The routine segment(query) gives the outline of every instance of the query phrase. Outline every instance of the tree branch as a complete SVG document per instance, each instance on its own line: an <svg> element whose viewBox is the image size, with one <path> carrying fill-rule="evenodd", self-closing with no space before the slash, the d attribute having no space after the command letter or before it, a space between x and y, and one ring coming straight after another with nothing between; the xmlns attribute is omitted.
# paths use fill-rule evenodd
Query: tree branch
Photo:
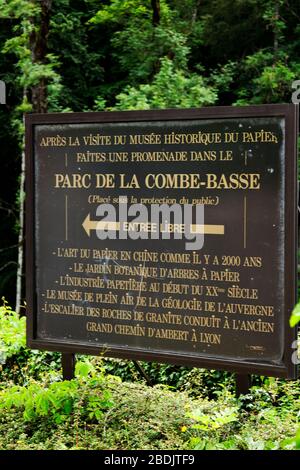
<svg viewBox="0 0 300 470"><path fill-rule="evenodd" d="M17 265L19 264L15 261L10 261L4 264L4 265L0 267L0 272L7 268L8 266L14 264L12 265Z"/></svg>

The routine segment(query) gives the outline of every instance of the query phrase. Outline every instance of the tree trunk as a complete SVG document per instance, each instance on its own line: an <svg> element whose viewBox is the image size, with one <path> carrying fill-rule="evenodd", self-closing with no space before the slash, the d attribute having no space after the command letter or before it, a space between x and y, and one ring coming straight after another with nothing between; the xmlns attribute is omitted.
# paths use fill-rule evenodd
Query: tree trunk
<svg viewBox="0 0 300 470"><path fill-rule="evenodd" d="M200 10L200 5L202 0L198 0L196 3L193 11L192 14L191 22L192 26L194 25L197 19L199 8Z"/></svg>
<svg viewBox="0 0 300 470"><path fill-rule="evenodd" d="M17 269L16 290L16 307L15 309L17 313L20 313L21 305L22 301L23 283L24 257L24 218L25 206L24 202L25 190L25 158L24 137L23 139L22 145L21 162L21 168L19 188L19 224L18 247L18 265ZM26 91L24 89L24 95L26 95ZM23 117L23 123L25 120L23 115Z"/></svg>
<svg viewBox="0 0 300 470"><path fill-rule="evenodd" d="M277 60L279 44L279 40L278 35L279 37L278 25L277 25L279 18L279 5L278 1L276 1L275 8L275 13L274 11L275 16L274 25L274 43L273 47L274 51L274 55L275 63Z"/></svg>
<svg viewBox="0 0 300 470"><path fill-rule="evenodd" d="M32 62L42 64L47 62L47 42L49 33L50 19L52 0L35 0L31 0L35 3L37 1L40 5L40 18L32 18L33 26L33 31L29 38ZM16 310L19 314L21 308L23 287L24 255L24 215L25 209L24 205L25 183L25 162L24 139L22 145L21 170L19 192L20 196L19 215L19 234L18 263L16 289ZM47 82L43 77L37 84L32 86L28 92L24 89L24 97L28 95L31 100L33 113L46 113L48 104L47 101Z"/></svg>
<svg viewBox="0 0 300 470"><path fill-rule="evenodd" d="M36 30L33 31L30 37L30 46L32 57L32 63L46 63L47 47L47 43L49 32L51 8L52 6L52 0L40 0L41 13L40 16L40 27ZM31 87L31 101L33 108L33 112L38 113L47 113L47 84L45 79L41 79L39 83Z"/></svg>
<svg viewBox="0 0 300 470"><path fill-rule="evenodd" d="M160 23L160 0L151 0L152 11L153 11L152 23L154 27L158 26Z"/></svg>

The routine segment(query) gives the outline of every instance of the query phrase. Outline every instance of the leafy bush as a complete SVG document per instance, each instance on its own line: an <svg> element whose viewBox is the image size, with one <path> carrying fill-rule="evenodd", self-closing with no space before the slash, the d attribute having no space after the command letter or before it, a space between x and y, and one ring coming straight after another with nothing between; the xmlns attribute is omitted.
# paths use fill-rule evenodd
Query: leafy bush
<svg viewBox="0 0 300 470"><path fill-rule="evenodd" d="M78 379L69 381L55 382L48 385L32 381L28 386L22 386L18 385L6 388L0 392L0 409L4 410L19 409L23 411L23 417L25 421L33 421L39 418L47 417L49 421L58 424L66 420L77 408L81 417L89 421L100 421L103 411L112 405L109 392L104 389L100 395L99 390L103 383L103 376L100 375L91 377L89 376L95 372L91 364L87 362L78 362L76 369Z"/></svg>
<svg viewBox="0 0 300 470"><path fill-rule="evenodd" d="M184 108L197 107L214 104L217 99L217 94L215 89L207 84L205 79L201 75L193 74L187 74L184 70L175 68L173 62L167 58L161 59L161 67L159 71L155 76L151 84L142 84L137 87L128 86L125 90L116 97L117 101L116 109L125 110L133 110L159 108L177 108L182 107Z"/></svg>
<svg viewBox="0 0 300 470"><path fill-rule="evenodd" d="M20 352L21 349L25 347L26 343L25 330L25 325L26 321L25 317L21 317L15 312L11 308L3 298L3 304L0 308L0 364L4 364L7 359Z"/></svg>
<svg viewBox="0 0 300 470"><path fill-rule="evenodd" d="M278 449L295 449L298 444L296 432L300 414L300 391L298 382L284 382L276 379L259 387L253 387L247 397L247 403L252 405L245 408L245 400L236 399L234 395L225 390L213 399L199 397L195 398L185 392L175 391L163 386L150 387L142 383L127 383L108 375L98 374L91 364L80 363L77 368L77 373L84 374L69 382L51 382L49 377L38 383L33 381L26 387L20 387L13 399L14 403L22 398L23 402L20 406L3 402L9 398L12 387L8 387L0 396L0 449L159 449L221 449L269 450ZM33 414L29 413L28 419L24 419L25 404L32 408L29 400L33 398ZM23 398L31 385L35 387L28 402ZM45 405L44 400L50 400L49 410ZM95 410L101 412L97 417L94 413ZM52 403L50 397L55 401L56 407Z"/></svg>
<svg viewBox="0 0 300 470"><path fill-rule="evenodd" d="M155 385L151 387L147 386L136 370L132 361L95 357L77 356L75 379L70 381L61 381L61 354L28 350L25 346L25 318L20 318L5 303L1 310L1 346L6 355L0 378L0 449L207 449L248 449L253 450L296 449L300 447L298 427L300 414L300 390L298 382L288 382L274 378L256 377L253 386L248 394L236 399L234 393L234 375L226 372L149 363L141 363Z"/></svg>
<svg viewBox="0 0 300 470"><path fill-rule="evenodd" d="M190 427L190 433L192 436L189 443L189 447L196 450L225 449L236 447L234 440L230 439L233 429L231 425L238 421L239 411L237 404L229 404L226 399L221 409L219 407L213 406L213 402L205 402L196 408L187 413L187 417L191 419L192 423ZM233 396L231 400L233 402Z"/></svg>
<svg viewBox="0 0 300 470"><path fill-rule="evenodd" d="M26 316L19 316L9 305L3 298L3 304L0 308L0 380L5 381L11 380L16 383L22 384L27 382L31 378L37 379L50 370L59 370L61 367L61 356L59 353L33 350L26 348Z"/></svg>

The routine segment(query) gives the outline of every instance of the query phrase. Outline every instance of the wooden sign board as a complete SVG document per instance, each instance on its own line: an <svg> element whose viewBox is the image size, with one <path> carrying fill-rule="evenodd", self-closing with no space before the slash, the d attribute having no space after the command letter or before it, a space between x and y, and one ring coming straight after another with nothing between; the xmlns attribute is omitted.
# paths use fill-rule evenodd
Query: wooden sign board
<svg viewBox="0 0 300 470"><path fill-rule="evenodd" d="M297 107L293 105L267 105L236 108L216 107L202 109L96 113L69 113L26 116L26 213L28 345L33 348L77 353L104 354L114 357L147 360L291 378L296 377L297 366L292 359L296 330L291 329L288 322L296 297L297 199ZM131 224L112 219L109 226L103 220L105 207L114 207L118 216L121 207L128 209L133 203L150 210L152 205L204 206L204 224L193 224L205 236L202 249L186 249L186 240L176 238L174 233L184 229L184 223L136 224L145 235L135 239L129 238ZM163 238L162 232L169 232L169 239ZM115 239L107 234L114 231Z"/></svg>

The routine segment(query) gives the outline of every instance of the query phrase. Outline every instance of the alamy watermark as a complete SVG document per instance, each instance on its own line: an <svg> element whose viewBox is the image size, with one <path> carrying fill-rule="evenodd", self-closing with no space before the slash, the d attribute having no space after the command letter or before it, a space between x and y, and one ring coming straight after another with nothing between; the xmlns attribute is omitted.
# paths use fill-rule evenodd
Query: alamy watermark
<svg viewBox="0 0 300 470"><path fill-rule="evenodd" d="M292 343L291 347L293 351L291 358L292 363L295 365L300 365L300 341L298 340L294 340Z"/></svg>
<svg viewBox="0 0 300 470"><path fill-rule="evenodd" d="M6 85L4 81L0 80L0 104L6 104Z"/></svg>
<svg viewBox="0 0 300 470"><path fill-rule="evenodd" d="M185 250L199 250L203 247L205 234L215 233L222 230L223 226L215 225L204 225L204 205L181 204L175 203L171 205L165 204L152 204L148 206L141 203L129 204L126 196L120 196L118 207L111 204L101 204L97 207L96 216L102 218L96 222L92 222L88 217L84 222L85 229L90 230L94 226L98 238L102 240L108 239L155 240L186 240L185 245Z"/></svg>
<svg viewBox="0 0 300 470"><path fill-rule="evenodd" d="M292 94L292 102L295 104L299 104L300 102L300 80L295 80L292 84L292 89L295 90Z"/></svg>

